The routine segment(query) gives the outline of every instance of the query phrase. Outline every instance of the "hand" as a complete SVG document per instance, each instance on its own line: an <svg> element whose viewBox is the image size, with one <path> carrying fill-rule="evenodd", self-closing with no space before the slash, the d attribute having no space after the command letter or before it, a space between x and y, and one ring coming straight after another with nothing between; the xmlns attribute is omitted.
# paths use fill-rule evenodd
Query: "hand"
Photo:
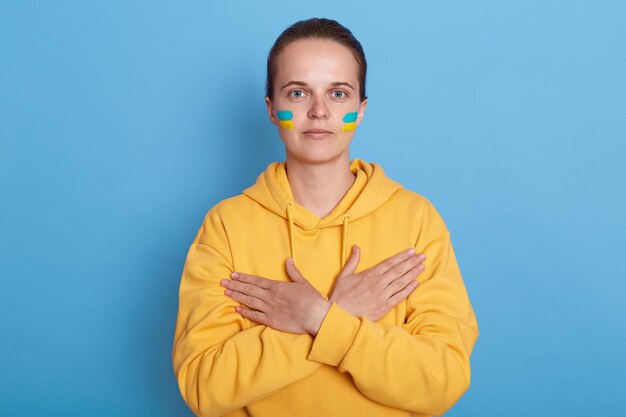
<svg viewBox="0 0 626 417"><path fill-rule="evenodd" d="M327 312L331 305L300 273L290 257L286 264L287 273L293 282L280 282L257 276L235 272L231 274L232 280L221 280L220 285L227 288L225 294L246 307L238 306L235 310L244 317L281 331L292 333L309 333L315 337Z"/></svg>
<svg viewBox="0 0 626 417"><path fill-rule="evenodd" d="M377 265L371 268L356 274L354 272L360 260L360 249L355 245L350 256L343 269L337 278L329 300L336 303L351 314L357 317L363 316L372 321L376 321L385 316L391 309L404 300L416 289L419 284L415 279L425 268L423 262L425 258L425 254L415 254L415 249L406 250L386 259Z"/></svg>

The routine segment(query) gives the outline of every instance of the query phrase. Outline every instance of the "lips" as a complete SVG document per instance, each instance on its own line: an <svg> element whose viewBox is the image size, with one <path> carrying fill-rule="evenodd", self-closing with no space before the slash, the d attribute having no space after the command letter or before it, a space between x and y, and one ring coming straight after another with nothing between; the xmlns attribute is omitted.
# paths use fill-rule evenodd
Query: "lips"
<svg viewBox="0 0 626 417"><path fill-rule="evenodd" d="M304 136L313 139L323 139L333 134L332 132L324 129L317 128L313 128L307 130L303 132Z"/></svg>
<svg viewBox="0 0 626 417"><path fill-rule="evenodd" d="M321 133L333 133L327 130L323 129L313 128L315 129L311 129L307 130L304 132L305 134L308 133L316 134Z"/></svg>

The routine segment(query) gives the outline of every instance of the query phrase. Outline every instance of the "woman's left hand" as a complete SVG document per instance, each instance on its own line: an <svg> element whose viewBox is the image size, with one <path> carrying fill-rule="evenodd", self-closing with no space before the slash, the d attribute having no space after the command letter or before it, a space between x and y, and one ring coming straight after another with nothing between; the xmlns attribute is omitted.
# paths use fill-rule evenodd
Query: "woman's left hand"
<svg viewBox="0 0 626 417"><path fill-rule="evenodd" d="M301 274L296 267L291 258L286 261L286 272L293 282L280 282L257 276L236 272L231 275L232 280L221 280L220 285L226 288L225 294L241 304L236 309L242 316L281 331L292 333L308 333L315 337L327 312L331 305Z"/></svg>

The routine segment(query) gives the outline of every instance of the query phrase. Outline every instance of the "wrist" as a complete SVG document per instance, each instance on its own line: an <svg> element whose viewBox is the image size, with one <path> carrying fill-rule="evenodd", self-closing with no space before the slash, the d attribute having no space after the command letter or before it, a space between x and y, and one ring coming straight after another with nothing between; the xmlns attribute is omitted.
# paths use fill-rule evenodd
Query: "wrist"
<svg viewBox="0 0 626 417"><path fill-rule="evenodd" d="M312 310L311 318L309 327L306 331L312 336L316 336L326 315L332 304L332 302L323 298L320 298Z"/></svg>

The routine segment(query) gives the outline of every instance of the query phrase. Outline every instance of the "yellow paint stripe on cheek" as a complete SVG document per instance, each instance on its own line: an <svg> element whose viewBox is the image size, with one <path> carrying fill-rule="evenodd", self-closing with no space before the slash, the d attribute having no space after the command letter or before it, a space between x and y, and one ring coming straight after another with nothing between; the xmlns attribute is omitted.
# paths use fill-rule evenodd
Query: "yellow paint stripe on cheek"
<svg viewBox="0 0 626 417"><path fill-rule="evenodd" d="M351 123L347 123L342 127L342 131L354 131L356 128L356 122L349 122Z"/></svg>
<svg viewBox="0 0 626 417"><path fill-rule="evenodd" d="M279 123L280 127L281 127L288 130L293 130L294 128L294 123L290 120L280 120Z"/></svg>

